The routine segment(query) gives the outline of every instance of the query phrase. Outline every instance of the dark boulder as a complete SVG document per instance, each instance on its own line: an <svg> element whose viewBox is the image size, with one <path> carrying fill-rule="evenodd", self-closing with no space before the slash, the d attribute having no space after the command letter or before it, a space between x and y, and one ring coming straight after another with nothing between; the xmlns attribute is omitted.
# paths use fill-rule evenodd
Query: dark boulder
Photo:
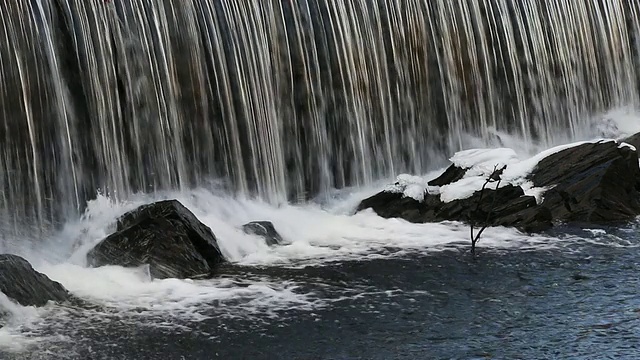
<svg viewBox="0 0 640 360"><path fill-rule="evenodd" d="M453 164L452 164L438 177L428 182L428 186L442 186L450 184L456 182L461 179L466 173L468 169L464 169Z"/></svg>
<svg viewBox="0 0 640 360"><path fill-rule="evenodd" d="M565 149L542 159L527 178L535 187L548 189L544 192L542 204L538 204L533 196L525 196L521 187L508 184L496 190L495 186L497 178L488 183L485 190L476 192L468 198L442 202L439 195L426 193L422 202L405 196L400 192L384 191L362 201L356 211L371 208L379 215L386 218L396 217L418 223L452 220L469 222L480 226L487 225L513 226L527 232L543 231L558 222L603 223L629 220L640 214L640 171L637 153L627 146L611 141L594 143L586 143ZM462 177L460 168L452 166L434 183L447 184L454 179Z"/></svg>
<svg viewBox="0 0 640 360"><path fill-rule="evenodd" d="M153 278L187 278L211 276L219 264L225 261L212 230L199 221L194 214L176 200L168 200L145 205L125 214L118 220L117 231L103 240L86 255L90 266L117 265L127 267L137 267L148 264L150 273Z"/></svg>
<svg viewBox="0 0 640 360"><path fill-rule="evenodd" d="M23 306L44 306L50 301L62 302L70 299L71 295L68 292L61 284L50 279L45 275L34 270L28 261L16 255L6 254L0 255L0 292L4 293L7 297Z"/></svg>
<svg viewBox="0 0 640 360"><path fill-rule="evenodd" d="M283 240L281 236L276 230L273 224L269 221L253 221L242 226L242 229L245 233L259 236L265 239L266 244L269 246L278 245L283 243Z"/></svg>
<svg viewBox="0 0 640 360"><path fill-rule="evenodd" d="M638 154L640 154L640 132L636 134L628 137L621 140L619 141L622 143L626 143L631 145L635 147Z"/></svg>
<svg viewBox="0 0 640 360"><path fill-rule="evenodd" d="M629 220L640 214L640 195L638 185L640 174L637 153L630 148L611 141L588 143L566 149L546 157L539 162L529 177L536 187L551 187L544 194L543 205L550 209L554 221L567 222L602 223Z"/></svg>
<svg viewBox="0 0 640 360"><path fill-rule="evenodd" d="M395 192L383 191L363 200L356 209L357 212L365 209L370 208L380 216L386 218L401 218L411 222L418 223L425 222L423 215L426 210L426 204L411 197L406 197L400 192Z"/></svg>

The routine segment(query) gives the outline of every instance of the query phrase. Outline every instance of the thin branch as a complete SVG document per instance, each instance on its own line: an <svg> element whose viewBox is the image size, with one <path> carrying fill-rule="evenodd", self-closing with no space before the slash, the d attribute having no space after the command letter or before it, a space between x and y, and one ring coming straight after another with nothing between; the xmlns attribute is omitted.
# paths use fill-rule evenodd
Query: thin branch
<svg viewBox="0 0 640 360"><path fill-rule="evenodd" d="M471 252L475 259L475 248L478 241L481 235L484 231L489 225L492 213L495 206L495 202L497 197L497 193L501 180L500 176L506 167L506 165L499 169L498 170L498 165L495 165L492 173L487 179L483 185L480 191L480 196L475 208L474 212L470 215L470 226L471 248ZM491 180L497 180L496 187L492 203L487 214L485 221L482 227L478 233L474 237L474 225L473 214L478 213L481 204L483 199L484 191L487 185Z"/></svg>

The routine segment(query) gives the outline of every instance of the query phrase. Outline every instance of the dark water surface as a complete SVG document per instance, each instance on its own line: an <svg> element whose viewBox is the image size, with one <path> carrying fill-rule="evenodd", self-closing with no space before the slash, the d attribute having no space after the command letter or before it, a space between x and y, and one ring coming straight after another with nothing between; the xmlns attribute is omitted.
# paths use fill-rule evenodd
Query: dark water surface
<svg viewBox="0 0 640 360"><path fill-rule="evenodd" d="M227 303L209 304L211 318L195 322L150 317L138 322L126 321L134 315L119 314L115 311L93 316L87 325L86 312L70 310L64 324L50 323L45 331L54 339L39 343L24 354L0 354L7 359L325 359L633 359L640 358L640 299L639 295L640 243L637 229L607 230L610 235L592 236L565 242L563 246L551 249L527 248L503 250L481 248L477 260L472 259L466 247L453 247L436 252L406 254L371 260L336 263L297 269L275 268L236 268L237 277L266 276L279 281L293 281L304 284L295 291L310 293L316 304L308 309L288 310L234 318L217 314ZM252 300L238 298L238 303ZM566 237L560 232L554 236Z"/></svg>

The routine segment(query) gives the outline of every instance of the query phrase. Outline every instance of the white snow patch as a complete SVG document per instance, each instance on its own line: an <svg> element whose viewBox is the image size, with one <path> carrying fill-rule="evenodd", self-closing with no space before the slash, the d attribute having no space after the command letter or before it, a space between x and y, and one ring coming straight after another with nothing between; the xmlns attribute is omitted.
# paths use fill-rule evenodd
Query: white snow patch
<svg viewBox="0 0 640 360"><path fill-rule="evenodd" d="M500 188L509 184L516 186L522 186L525 191L536 197L537 202L541 202L543 193L547 189L541 188L533 189L533 185L526 178L541 160L558 152L588 142L576 142L555 147L544 151L528 159L520 161L513 150L502 148L495 151L478 151L483 149L478 149L474 152L467 150L457 154L451 159L465 164L470 168L463 179L448 185L442 186L440 190L441 200L445 202L467 198L473 195L475 191L480 190L497 165L501 167L507 165L501 176ZM496 184L488 183L487 188L495 189ZM478 165L471 163L474 159L479 161Z"/></svg>
<svg viewBox="0 0 640 360"><path fill-rule="evenodd" d="M456 182L439 187L427 187L427 180L423 177L404 174L398 176L396 183L389 186L384 190L394 192L401 192L406 196L422 201L426 192L430 194L440 194L440 198L444 202L468 198L476 191L480 190L494 170L507 165L501 176L499 187L510 185L519 186L523 188L525 195L534 196L538 204L542 203L544 193L551 187L534 187L533 183L526 178L535 168L542 159L564 150L588 143L600 143L616 141L612 139L595 139L597 140L575 142L554 147L541 152L536 155L521 161L514 150L506 148L490 149L474 149L457 152L450 160L457 166L468 169L463 178ZM489 189L495 189L498 182L492 181L485 186Z"/></svg>
<svg viewBox="0 0 640 360"><path fill-rule="evenodd" d="M470 171L473 174L477 173L479 175L490 175L496 166L499 168L519 161L517 154L514 150L507 148L498 148L494 149L473 149L461 151L454 154L450 161L457 166L462 168L469 169L467 174L468 176Z"/></svg>
<svg viewBox="0 0 640 360"><path fill-rule="evenodd" d="M561 145L546 150L528 159L509 165L502 175L502 179L516 185L522 185L526 178L535 168L540 161L547 157L564 150L588 143L596 143L602 141L600 138L599 140L589 141L584 141ZM605 141L615 141L613 140L604 140Z"/></svg>
<svg viewBox="0 0 640 360"><path fill-rule="evenodd" d="M507 148L499 148L495 149L471 149L458 152L450 159L456 166L468 169L463 178L456 182L440 187L439 191L442 202L449 202L454 200L467 198L473 195L474 192L482 188L489 176L497 169L517 163L519 160L515 151ZM485 188L496 189L496 182L488 183ZM499 187L503 187L509 184L501 180Z"/></svg>
<svg viewBox="0 0 640 360"><path fill-rule="evenodd" d="M418 201L423 201L425 193L429 187L425 178L419 176L415 176L407 174L398 175L395 183L388 186L385 191L389 192L398 193L403 193L403 197L410 197Z"/></svg>
<svg viewBox="0 0 640 360"><path fill-rule="evenodd" d="M618 147L621 148L627 147L634 151L636 151L636 147L628 143L622 142L621 142Z"/></svg>
<svg viewBox="0 0 640 360"><path fill-rule="evenodd" d="M472 177L466 177L456 182L440 187L440 199L444 202L448 202L459 199L464 199L472 196L474 192L480 190L487 180L486 177L480 176L474 176ZM488 189L495 189L498 182L489 182L486 187ZM500 188L509 184L503 181L499 183Z"/></svg>
<svg viewBox="0 0 640 360"><path fill-rule="evenodd" d="M546 191L550 189L552 187L532 187L532 183L528 182L520 186L523 188L525 196L534 196L538 205L542 203L544 199L543 195Z"/></svg>

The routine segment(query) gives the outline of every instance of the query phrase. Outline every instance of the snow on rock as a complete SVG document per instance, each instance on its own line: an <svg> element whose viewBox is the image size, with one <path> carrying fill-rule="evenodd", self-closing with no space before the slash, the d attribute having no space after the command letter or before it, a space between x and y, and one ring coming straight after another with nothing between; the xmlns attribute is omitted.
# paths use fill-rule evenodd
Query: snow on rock
<svg viewBox="0 0 640 360"><path fill-rule="evenodd" d="M482 176L475 176L471 177L466 177L454 183L440 187L440 199L445 203L460 199L465 199L471 197L474 193L482 188L486 181L486 177ZM495 189L497 182L489 182L486 187L488 189ZM500 182L499 187L501 188L509 184L506 182Z"/></svg>
<svg viewBox="0 0 640 360"><path fill-rule="evenodd" d="M597 139L599 140L575 142L554 147L541 152L536 155L521 161L514 150L507 148L485 149L473 149L457 152L449 160L456 166L467 170L463 178L453 183L441 186L428 186L426 178L407 174L397 176L396 182L387 186L384 191L396 193L402 193L404 197L409 197L419 201L423 201L425 194L440 194L440 198L444 203L471 197L475 191L480 190L488 178L496 168L507 166L501 176L500 188L508 185L521 186L527 195L534 196L538 204L542 202L544 193L550 187L533 187L533 183L527 178L541 160L558 152L587 143L607 142L616 141L609 139ZM496 189L496 182L492 181L487 184L485 188ZM631 146L626 143L619 146Z"/></svg>
<svg viewBox="0 0 640 360"><path fill-rule="evenodd" d="M442 202L448 202L459 199L464 199L471 196L484 185L487 179L493 172L497 168L501 168L519 162L518 156L514 150L507 148L498 148L496 149L473 149L457 152L450 160L454 165L464 169L468 169L462 179L452 183L440 187L440 197ZM495 189L496 183L491 184L487 184L487 188ZM502 187L509 184L506 182L501 182L499 186Z"/></svg>
<svg viewBox="0 0 640 360"><path fill-rule="evenodd" d="M616 140L607 139L599 140L575 142L554 147L541 152L534 156L521 161L514 150L506 148L490 149L474 149L457 152L450 160L457 166L469 169L461 180L433 190L429 193L440 193L442 202L449 202L454 200L465 199L473 195L475 191L480 190L495 168L507 166L501 176L500 188L508 185L521 186L527 195L534 196L538 203L542 202L544 192L549 188L533 188L533 184L527 178L542 159L561 151L587 143L608 142ZM487 184L487 188L495 189L497 183L491 182Z"/></svg>
<svg viewBox="0 0 640 360"><path fill-rule="evenodd" d="M571 222L602 223L612 221L626 221L640 214L640 169L635 165L637 152L615 140L608 139L580 142L554 147L522 161L510 149L475 149L456 153L450 160L454 163L431 184L441 185L428 188L424 177L401 175L396 183L388 188L394 193L384 191L363 200L356 211L371 208L379 215L386 218L399 217L411 222L458 221L480 221L490 225L515 226L527 232L535 232L552 227L554 222ZM493 202L481 202L482 194L493 197Z"/></svg>
<svg viewBox="0 0 640 360"><path fill-rule="evenodd" d="M618 140L622 144L619 146L632 146L637 153L640 148L640 132L625 138Z"/></svg>
<svg viewBox="0 0 640 360"><path fill-rule="evenodd" d="M525 179L535 168L540 161L545 158L561 151L587 143L596 143L602 141L615 141L613 140L595 140L593 141L584 141L561 145L545 150L530 158L519 162L510 164L505 170L502 175L502 179L516 185L521 185L526 181Z"/></svg>
<svg viewBox="0 0 640 360"><path fill-rule="evenodd" d="M527 196L532 196L536 199L536 203L539 205L543 202L544 198L543 195L546 191L550 189L550 187L534 187L534 184L530 181L528 181L520 185L523 190L524 190L524 194Z"/></svg>
<svg viewBox="0 0 640 360"><path fill-rule="evenodd" d="M468 169L467 176L480 175L490 175L497 164L498 168L520 161L514 150L507 148L498 148L496 149L473 149L457 152L450 160L453 164L461 168Z"/></svg>
<svg viewBox="0 0 640 360"><path fill-rule="evenodd" d="M506 148L499 148L497 149L474 149L457 152L450 160L455 165L459 167L468 169L466 173L462 179L453 183L440 187L441 202L449 202L455 200L467 198L471 196L484 185L488 177L492 174L494 170L502 168L506 165L508 170L512 166L521 162L514 150ZM510 181L501 181L499 185L501 187L508 185ZM486 186L494 190L496 186L496 183L491 183Z"/></svg>
<svg viewBox="0 0 640 360"><path fill-rule="evenodd" d="M424 198L425 192L433 187L427 186L427 181L423 177L406 174L402 174L397 176L396 183L388 185L385 191L389 192L398 193L403 193L403 196L412 198L418 201L422 201ZM432 190L435 191L436 189Z"/></svg>
<svg viewBox="0 0 640 360"><path fill-rule="evenodd" d="M635 151L637 150L635 146L634 145L623 142L621 142L619 146L619 148L628 147L633 150Z"/></svg>

